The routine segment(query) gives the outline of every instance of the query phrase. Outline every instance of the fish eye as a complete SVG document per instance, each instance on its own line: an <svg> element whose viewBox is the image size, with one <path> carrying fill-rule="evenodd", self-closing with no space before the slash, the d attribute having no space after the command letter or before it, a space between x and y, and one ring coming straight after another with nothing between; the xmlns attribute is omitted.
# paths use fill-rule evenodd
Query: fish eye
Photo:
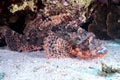
<svg viewBox="0 0 120 80"><path fill-rule="evenodd" d="M76 37L76 41L80 41L81 39L78 37Z"/></svg>

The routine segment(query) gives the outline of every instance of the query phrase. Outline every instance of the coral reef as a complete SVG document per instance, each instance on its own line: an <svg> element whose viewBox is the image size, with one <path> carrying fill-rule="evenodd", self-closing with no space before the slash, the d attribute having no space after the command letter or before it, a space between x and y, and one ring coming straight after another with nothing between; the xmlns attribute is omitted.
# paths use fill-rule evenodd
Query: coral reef
<svg viewBox="0 0 120 80"><path fill-rule="evenodd" d="M105 4L100 3L96 2L97 5L95 10L93 14L93 16L94 20L91 22L93 23L88 26L88 30L89 32L93 32L96 36L96 37L100 39L105 39L103 38L107 39L111 39L110 38L107 33L107 27L106 23L108 11L107 5Z"/></svg>
<svg viewBox="0 0 120 80"><path fill-rule="evenodd" d="M103 42L97 39L96 39L94 34L85 30L81 28L83 22L84 23L91 16L93 16L94 20L92 24L89 27L89 31L93 31L92 32L96 31L96 26L98 27L97 29L97 33L100 32L100 36L103 34L105 34L109 37L106 33L107 32L106 21L107 16L108 12L104 12L100 14L98 14L102 11L106 11L107 10L107 6L106 4L104 5L100 3L102 5L95 7L98 9L93 12L88 13L87 18L85 15L86 12L89 11L88 6L91 4L92 0L73 0L67 1L55 0L52 1L48 0L37 0L23 0L19 1L15 0L5 7L9 8L7 10L7 14L10 13L10 15L6 16L6 15L2 18L0 24L2 21L5 22L0 26L4 25L8 25L10 27L6 29L2 29L1 35L1 39L0 39L2 42L5 41L7 45L10 50L22 52L26 51L28 52L33 51L44 50L45 51L47 56L50 57L58 58L63 57L77 57L85 59L89 59L98 58L103 56L108 52L102 46ZM42 10L40 7L42 8L43 7L37 4L43 2L45 6ZM1 10L0 14L0 18L2 16L4 12L5 11ZM0 8L2 9L3 7L6 3L1 3L4 5ZM3 20L5 17L5 21L3 21ZM8 17L8 22L7 20Z"/></svg>
<svg viewBox="0 0 120 80"><path fill-rule="evenodd" d="M17 32L18 33L23 34L23 31L26 25L29 21L34 19L38 10L42 8L44 8L44 6L41 1L42 0L33 0L35 1L31 0L27 1L29 0L1 0L0 3L0 31L4 31L3 30L2 28L6 28L4 27L7 26L11 29ZM1 32L0 33L0 37L1 37L0 41L0 46L2 46L6 45L4 37L2 37L3 36ZM33 7L31 6L32 4L35 8L34 12L33 10ZM19 9L16 9L16 7L17 5L17 8L20 7ZM11 11L13 10L15 9L15 11ZM23 6L21 5L26 4Z"/></svg>
<svg viewBox="0 0 120 80"><path fill-rule="evenodd" d="M15 12L27 9L29 9L34 12L34 11L38 9L35 9L38 7L34 5L36 4L34 3L38 0L28 0L30 1L24 0L21 5L20 2L18 6L18 4L11 4L10 7L10 11L11 13L15 13Z"/></svg>
<svg viewBox="0 0 120 80"><path fill-rule="evenodd" d="M32 19L34 19L34 17L35 17L38 10L44 7L44 6L41 1L42 0L1 0L0 3L1 7L0 5L0 26L8 26L12 29L19 33L22 33L26 24L26 22Z"/></svg>
<svg viewBox="0 0 120 80"><path fill-rule="evenodd" d="M108 27L107 31L109 36L115 39L117 38L120 39L120 34L119 36L120 32L120 13L119 9L120 11L120 6L118 6L112 5L111 7L111 11L108 13L107 18L107 29Z"/></svg>
<svg viewBox="0 0 120 80"><path fill-rule="evenodd" d="M86 19L85 14L87 11L88 6L89 6L92 1L93 0L52 0L54 1L46 0L42 0L43 4L45 4L46 8L45 6L44 13L46 16L57 15L61 13L68 13L72 14L72 19L75 20L73 19L78 19L82 21L83 22L85 22Z"/></svg>
<svg viewBox="0 0 120 80"><path fill-rule="evenodd" d="M118 3L119 5L120 1L118 0L108 0L102 1L104 0L100 0L97 2L93 2L95 3L91 4L92 8L89 9L94 9L92 13L91 12L92 16L90 17L93 17L93 21L92 22L88 27L88 31L93 32L96 36L97 38L102 39L117 39L115 38L119 39L120 38L119 33L120 32L119 29L120 24L119 21L120 17L120 13L119 11L120 9Z"/></svg>

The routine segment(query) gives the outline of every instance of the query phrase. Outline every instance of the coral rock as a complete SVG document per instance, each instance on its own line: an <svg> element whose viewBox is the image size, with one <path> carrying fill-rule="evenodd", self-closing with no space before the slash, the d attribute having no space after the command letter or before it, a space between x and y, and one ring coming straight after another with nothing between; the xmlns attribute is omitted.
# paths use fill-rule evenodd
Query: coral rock
<svg viewBox="0 0 120 80"><path fill-rule="evenodd" d="M88 27L88 31L91 32L93 32L95 34L97 38L102 39L110 39L110 38L107 33L107 27L106 23L108 11L107 6L106 4L97 3L96 2L97 6L93 14L94 21L93 19L92 25L91 23Z"/></svg>
<svg viewBox="0 0 120 80"><path fill-rule="evenodd" d="M110 12L108 13L107 20L107 31L109 36L115 39L117 38L120 39L120 34L119 36L120 32L120 6L112 6L112 8Z"/></svg>
<svg viewBox="0 0 120 80"><path fill-rule="evenodd" d="M96 2L93 4L92 5L93 7L92 8L94 9L91 16L92 16L94 20L92 22L88 27L88 31L93 32L96 36L97 38L102 39L116 39L118 38L119 40L120 36L119 34L120 32L120 27L119 29L120 23L120 5L119 7L120 1L118 0L98 0L98 2Z"/></svg>

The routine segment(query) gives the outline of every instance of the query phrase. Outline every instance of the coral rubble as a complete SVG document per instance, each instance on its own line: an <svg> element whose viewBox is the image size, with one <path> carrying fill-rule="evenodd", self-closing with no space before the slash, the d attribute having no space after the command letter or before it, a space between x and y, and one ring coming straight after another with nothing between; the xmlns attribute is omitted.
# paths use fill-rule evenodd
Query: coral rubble
<svg viewBox="0 0 120 80"><path fill-rule="evenodd" d="M101 72L97 73L102 76L106 76L111 75L116 73L120 73L120 68L114 68L111 66L106 65L105 63L100 63L102 64L102 68Z"/></svg>

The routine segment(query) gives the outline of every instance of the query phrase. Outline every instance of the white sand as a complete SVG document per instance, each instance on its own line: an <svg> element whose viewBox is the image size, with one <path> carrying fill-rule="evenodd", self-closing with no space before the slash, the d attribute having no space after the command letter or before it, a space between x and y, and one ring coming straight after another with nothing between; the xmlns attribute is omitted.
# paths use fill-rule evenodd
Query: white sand
<svg viewBox="0 0 120 80"><path fill-rule="evenodd" d="M44 54L43 52L38 52L40 51L28 53L21 53L15 52L5 49L0 49L0 74L4 73L4 76L0 76L1 79L0 80L120 80L120 74L118 73L116 73L112 75L106 76L108 77L98 75L98 71L99 73L101 70L101 62L103 62L110 66L112 66L116 68L119 67L120 69L120 44L118 44L114 42L107 42L106 47L107 48L109 52L106 56L101 59L89 60L81 60L76 58L72 59L71 58L57 59L47 59Z"/></svg>

